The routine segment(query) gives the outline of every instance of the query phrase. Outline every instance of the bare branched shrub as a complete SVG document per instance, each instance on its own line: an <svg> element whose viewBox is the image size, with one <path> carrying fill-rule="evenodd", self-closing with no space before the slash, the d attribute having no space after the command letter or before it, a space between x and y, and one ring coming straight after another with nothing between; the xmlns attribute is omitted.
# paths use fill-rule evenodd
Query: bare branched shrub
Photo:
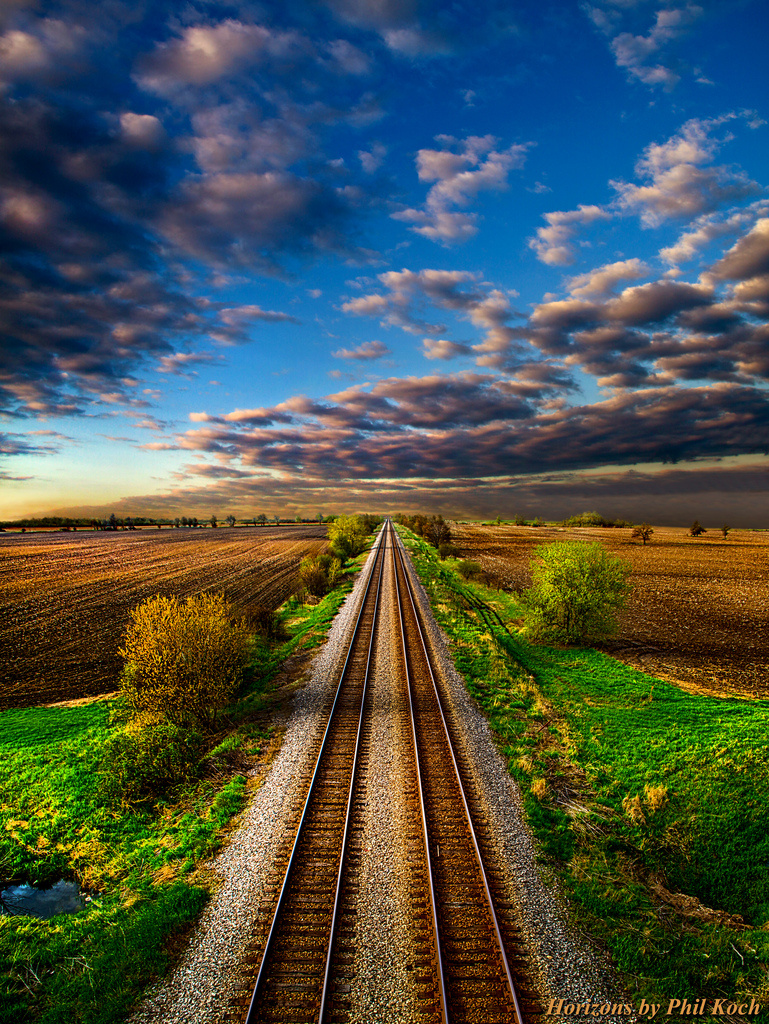
<svg viewBox="0 0 769 1024"><path fill-rule="evenodd" d="M161 715L177 725L197 725L207 728L215 723L217 712L231 700L240 683L249 648L249 634L243 622L234 619L231 607L223 595L205 593L189 597L183 602L174 597L151 597L133 610L120 653L126 661L121 685L123 697L134 714L148 713Z"/></svg>

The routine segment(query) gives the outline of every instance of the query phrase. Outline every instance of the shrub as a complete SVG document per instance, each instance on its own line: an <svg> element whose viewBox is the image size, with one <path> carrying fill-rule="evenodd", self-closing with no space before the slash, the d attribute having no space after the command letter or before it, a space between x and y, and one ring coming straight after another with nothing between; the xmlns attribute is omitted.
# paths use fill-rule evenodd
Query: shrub
<svg viewBox="0 0 769 1024"><path fill-rule="evenodd" d="M623 607L630 588L627 578L631 570L630 565L610 553L598 542L557 542L538 546L534 553L537 560L532 565L533 586L522 594L526 624L534 636L547 637L568 642L578 642L611 634L616 628L616 614Z"/></svg>
<svg viewBox="0 0 769 1024"><path fill-rule="evenodd" d="M606 520L598 512L585 512L578 515L574 515L566 519L561 525L568 527L603 527L608 525Z"/></svg>
<svg viewBox="0 0 769 1024"><path fill-rule="evenodd" d="M438 550L440 559L460 557L460 549L452 543L444 543L439 546Z"/></svg>
<svg viewBox="0 0 769 1024"><path fill-rule="evenodd" d="M695 520L689 529L689 535L693 537L697 537L707 532L705 528L701 526L698 520Z"/></svg>
<svg viewBox="0 0 769 1024"><path fill-rule="evenodd" d="M278 613L267 605L257 604L249 609L247 621L250 627L257 633L270 640L285 640L285 631L282 619Z"/></svg>
<svg viewBox="0 0 769 1024"><path fill-rule="evenodd" d="M458 573L465 579L471 579L479 576L482 572L482 567L480 563L476 561L466 559L459 562L457 566Z"/></svg>
<svg viewBox="0 0 769 1024"><path fill-rule="evenodd" d="M104 744L99 770L101 792L109 802L136 803L161 796L179 785L192 780L198 776L202 741L200 735L183 729L179 726L159 716L142 715L134 718L126 727L114 733Z"/></svg>
<svg viewBox="0 0 769 1024"><path fill-rule="evenodd" d="M358 516L338 516L334 522L328 526L328 535L333 553L342 561L353 558L365 550L369 531L366 527L366 523Z"/></svg>
<svg viewBox="0 0 769 1024"><path fill-rule="evenodd" d="M230 701L242 679L242 671L248 655L250 638L243 621L233 621L231 606L221 594L204 593L190 597L183 602L174 597L153 596L133 610L120 653L126 661L121 686L124 699L135 714L158 714L179 725L197 725L205 727L213 725L218 711Z"/></svg>
<svg viewBox="0 0 769 1024"><path fill-rule="evenodd" d="M322 597L335 587L341 574L342 568L340 560L328 554L322 554L315 557L311 556L305 557L300 564L300 580L301 586L308 594L318 597Z"/></svg>
<svg viewBox="0 0 769 1024"><path fill-rule="evenodd" d="M442 515L434 515L427 517L421 514L409 515L400 514L396 517L398 522L402 524L440 551L441 546L451 544L452 540L451 530Z"/></svg>

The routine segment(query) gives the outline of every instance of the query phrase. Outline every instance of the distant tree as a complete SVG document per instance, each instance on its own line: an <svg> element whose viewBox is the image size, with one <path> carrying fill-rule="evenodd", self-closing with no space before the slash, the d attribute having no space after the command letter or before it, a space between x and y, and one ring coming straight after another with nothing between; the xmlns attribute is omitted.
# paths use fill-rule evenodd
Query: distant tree
<svg viewBox="0 0 769 1024"><path fill-rule="evenodd" d="M627 580L631 570L630 565L612 554L599 542L572 542L541 545L535 549L532 570L533 586L522 594L526 624L534 636L575 643L608 635L616 630L616 614L624 605L631 587Z"/></svg>
<svg viewBox="0 0 769 1024"><path fill-rule="evenodd" d="M451 543L452 537L450 528L441 515L432 515L428 521L424 533L425 539L436 548L440 548L440 546Z"/></svg>
<svg viewBox="0 0 769 1024"><path fill-rule="evenodd" d="M693 537L698 537L708 531L700 524L698 520L695 520L689 529L689 535Z"/></svg>
<svg viewBox="0 0 769 1024"><path fill-rule="evenodd" d="M174 526L175 528L179 528L181 524L181 521L179 517L174 518Z"/></svg>
<svg viewBox="0 0 769 1024"><path fill-rule="evenodd" d="M274 517L274 521L276 525L279 525L281 520L280 521L280 516L276 514Z"/></svg>
<svg viewBox="0 0 769 1024"><path fill-rule="evenodd" d="M295 520L297 523L301 523L303 521L301 512L297 512L296 515Z"/></svg>
<svg viewBox="0 0 769 1024"><path fill-rule="evenodd" d="M214 528L218 527L218 522L217 518L215 514L210 515L210 524L212 528Z"/></svg>
<svg viewBox="0 0 769 1024"><path fill-rule="evenodd" d="M191 519L190 525L194 527L194 528L198 528L199 526L199 522L197 517L195 517L192 521Z"/></svg>
<svg viewBox="0 0 769 1024"><path fill-rule="evenodd" d="M722 535L724 539L726 539L731 529L731 527L730 526L725 524L721 528Z"/></svg>
<svg viewBox="0 0 769 1024"><path fill-rule="evenodd" d="M229 514L226 518L226 522L229 527L234 527L235 523L235 517L231 514Z"/></svg>
<svg viewBox="0 0 769 1024"><path fill-rule="evenodd" d="M117 519L114 513L109 516L109 530L117 530L118 526Z"/></svg>
<svg viewBox="0 0 769 1024"><path fill-rule="evenodd" d="M263 512L257 516L255 521L259 523L260 525L264 526L267 524L268 518Z"/></svg>
<svg viewBox="0 0 769 1024"><path fill-rule="evenodd" d="M645 546L654 531L652 527L646 523L634 527L631 536L633 538L640 538Z"/></svg>
<svg viewBox="0 0 769 1024"><path fill-rule="evenodd" d="M323 513L319 511L316 517L320 525L323 523Z"/></svg>

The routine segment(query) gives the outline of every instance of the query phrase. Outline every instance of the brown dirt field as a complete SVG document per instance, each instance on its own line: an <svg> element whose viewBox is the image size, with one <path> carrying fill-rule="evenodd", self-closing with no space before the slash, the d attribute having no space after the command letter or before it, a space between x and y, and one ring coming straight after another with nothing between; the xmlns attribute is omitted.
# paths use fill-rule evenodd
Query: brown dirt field
<svg viewBox="0 0 769 1024"><path fill-rule="evenodd" d="M634 589L615 638L601 646L608 653L651 674L676 682L685 688L720 696L769 696L769 534L734 529L724 541L719 530L710 530L698 539L688 537L685 528L657 527L648 545L630 539L630 529L491 527L452 523L453 537L463 556L481 562L491 585L518 591L531 585L529 565L535 545L561 540L600 540L609 550L631 563Z"/></svg>
<svg viewBox="0 0 769 1024"><path fill-rule="evenodd" d="M95 696L117 689L122 661L117 653L131 608L154 594L183 597L206 590L222 591L235 605L239 613L247 616L258 604L277 608L296 587L299 562L304 555L317 553L326 546L326 528L315 524L277 527L158 530L103 532L0 534L0 710Z"/></svg>

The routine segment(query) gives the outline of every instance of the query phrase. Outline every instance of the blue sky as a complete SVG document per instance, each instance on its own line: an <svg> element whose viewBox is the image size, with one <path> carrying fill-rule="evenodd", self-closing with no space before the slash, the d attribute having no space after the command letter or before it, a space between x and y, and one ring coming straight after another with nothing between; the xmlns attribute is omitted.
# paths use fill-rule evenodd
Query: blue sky
<svg viewBox="0 0 769 1024"><path fill-rule="evenodd" d="M435 509L454 516L561 515L590 508L626 518L767 526L769 223L767 183L767 11L764 3L597 0L593 3L393 0L260 3L12 0L0 14L0 451L0 516L7 518L59 510L157 515Z"/></svg>

